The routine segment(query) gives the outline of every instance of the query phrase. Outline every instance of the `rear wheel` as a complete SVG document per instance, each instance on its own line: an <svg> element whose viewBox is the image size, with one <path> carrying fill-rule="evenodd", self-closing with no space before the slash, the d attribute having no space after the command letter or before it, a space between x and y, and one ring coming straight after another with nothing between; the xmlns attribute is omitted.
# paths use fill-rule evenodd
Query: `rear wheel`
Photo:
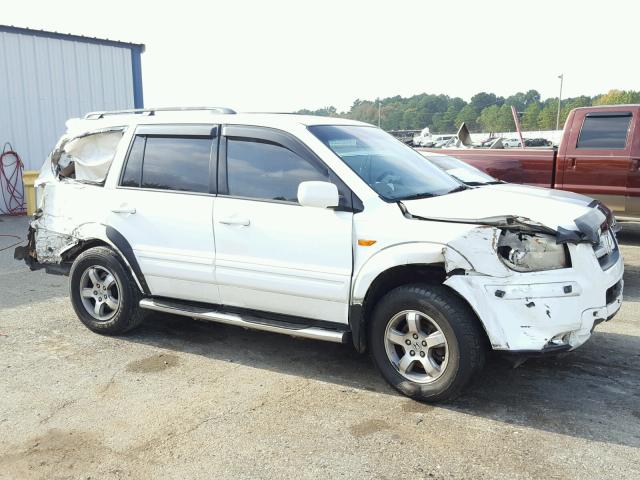
<svg viewBox="0 0 640 480"><path fill-rule="evenodd" d="M371 354L376 365L386 380L401 393L418 400L435 402L455 398L483 367L485 354L484 334L475 315L464 302L446 287L439 285L416 284L398 287L382 298L376 306L371 319L368 339Z"/></svg>
<svg viewBox="0 0 640 480"><path fill-rule="evenodd" d="M105 247L94 247L83 252L77 257L72 266L70 274L70 297L75 311L82 323L94 332L111 335L122 334L136 327L141 323L143 316L139 307L140 293L133 279L115 252Z"/></svg>

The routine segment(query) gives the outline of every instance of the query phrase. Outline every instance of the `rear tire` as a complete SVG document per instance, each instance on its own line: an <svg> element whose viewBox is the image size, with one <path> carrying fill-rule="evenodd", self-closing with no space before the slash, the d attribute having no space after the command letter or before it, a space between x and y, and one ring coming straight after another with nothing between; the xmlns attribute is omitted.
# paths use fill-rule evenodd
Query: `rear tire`
<svg viewBox="0 0 640 480"><path fill-rule="evenodd" d="M486 353L485 336L476 316L466 303L443 285L412 284L396 288L384 296L376 306L369 324L369 350L374 362L387 382L398 391L416 400L431 402L450 400L456 397L483 368Z"/></svg>
<svg viewBox="0 0 640 480"><path fill-rule="evenodd" d="M143 321L143 314L139 306L141 295L135 282L130 274L114 251L106 247L94 247L83 252L75 259L70 272L70 296L73 307L78 317L85 326L94 332L107 335L117 335L125 333L138 326Z"/></svg>

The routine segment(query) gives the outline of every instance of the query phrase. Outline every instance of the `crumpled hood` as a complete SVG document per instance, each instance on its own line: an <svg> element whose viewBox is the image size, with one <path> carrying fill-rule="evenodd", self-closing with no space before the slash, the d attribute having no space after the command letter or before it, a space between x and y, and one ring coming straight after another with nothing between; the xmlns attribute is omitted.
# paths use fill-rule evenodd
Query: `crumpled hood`
<svg viewBox="0 0 640 480"><path fill-rule="evenodd" d="M533 186L510 183L502 183L500 184L494 184L483 186L477 188L483 188L506 192L521 193L537 197L554 199L563 201L567 201L581 205L589 205L594 199L585 195L580 194L573 192Z"/></svg>
<svg viewBox="0 0 640 480"><path fill-rule="evenodd" d="M484 187L465 190L461 192L423 199L402 201L408 212L414 216L430 219L461 221L476 223L501 224L507 217L518 218L533 226L540 225L555 231L560 227L571 230L576 230L577 226L574 220L594 210L586 204L573 198L566 198L562 195L546 194L549 189L505 188L496 185L497 188Z"/></svg>

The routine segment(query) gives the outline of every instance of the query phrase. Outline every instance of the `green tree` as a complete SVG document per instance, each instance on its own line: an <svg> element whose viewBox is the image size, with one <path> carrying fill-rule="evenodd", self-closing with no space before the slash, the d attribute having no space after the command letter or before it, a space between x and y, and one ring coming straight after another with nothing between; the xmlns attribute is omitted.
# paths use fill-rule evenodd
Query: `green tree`
<svg viewBox="0 0 640 480"><path fill-rule="evenodd" d="M485 108L499 104L498 103L498 99L495 94L492 93L480 92L471 97L470 103L478 112L482 112Z"/></svg>
<svg viewBox="0 0 640 480"><path fill-rule="evenodd" d="M625 104L640 103L640 91L628 91L612 89L608 93L598 96L593 99L593 105L602 105Z"/></svg>
<svg viewBox="0 0 640 480"><path fill-rule="evenodd" d="M510 96L505 99L505 104L512 105L516 107L517 111L522 111L526 108L527 100L526 94L522 92L518 92L515 94Z"/></svg>
<svg viewBox="0 0 640 480"><path fill-rule="evenodd" d="M459 111L456 117L455 122L457 128L459 128L464 122L470 131L476 131L478 124L477 125L478 112L471 104L467 104Z"/></svg>
<svg viewBox="0 0 640 480"><path fill-rule="evenodd" d="M545 101L541 110L538 116L538 129L543 130L554 130L556 126L556 122L558 105L558 98L552 98Z"/></svg>
<svg viewBox="0 0 640 480"><path fill-rule="evenodd" d="M334 106L330 106L314 110L306 110L308 109L299 110L297 113L308 115L324 116L335 117L339 116L337 110Z"/></svg>
<svg viewBox="0 0 640 480"><path fill-rule="evenodd" d="M525 92L518 92L504 98L489 92L479 92L472 97L468 103L461 98L423 93L406 98L397 96L380 99L381 111L381 127L387 130L430 128L434 133L454 133L463 122L473 131L503 132L515 129L509 106L513 105L522 115L522 125L525 130L555 129L558 105L557 98L549 98L542 101L539 91L531 89ZM611 90L606 93L595 97L581 96L563 100L560 119L562 125L571 109L591 105L599 105L640 103L640 91ZM356 99L347 112L338 112L335 107L330 106L314 110L303 109L298 113L349 118L374 124L378 124L378 100L368 100Z"/></svg>
<svg viewBox="0 0 640 480"><path fill-rule="evenodd" d="M524 130L538 130L538 119L541 109L539 102L531 102L525 109L522 116L521 125Z"/></svg>
<svg viewBox="0 0 640 480"><path fill-rule="evenodd" d="M533 90L528 90L525 95L525 106L529 106L531 103L535 103L539 104L541 100L541 96L539 92L536 90L531 89Z"/></svg>
<svg viewBox="0 0 640 480"><path fill-rule="evenodd" d="M477 121L482 130L486 132L495 132L499 130L497 128L499 123L500 109L497 105L492 105L483 109L478 117Z"/></svg>
<svg viewBox="0 0 640 480"><path fill-rule="evenodd" d="M581 97L569 98L562 102L562 105L560 121L560 128L563 128L565 122L567 117L571 110L576 108L590 106L592 105L592 101L591 97L585 96L579 96Z"/></svg>
<svg viewBox="0 0 640 480"><path fill-rule="evenodd" d="M495 127L495 132L507 132L515 130L515 125L513 120L513 116L511 106L504 103L499 109L497 119L497 123Z"/></svg>

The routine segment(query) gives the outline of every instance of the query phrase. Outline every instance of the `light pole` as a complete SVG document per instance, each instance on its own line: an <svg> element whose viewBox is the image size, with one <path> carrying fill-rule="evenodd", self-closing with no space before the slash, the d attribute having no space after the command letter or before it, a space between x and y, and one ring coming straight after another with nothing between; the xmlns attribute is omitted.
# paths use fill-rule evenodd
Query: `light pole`
<svg viewBox="0 0 640 480"><path fill-rule="evenodd" d="M378 100L378 126L380 129L381 119L381 102L379 97Z"/></svg>
<svg viewBox="0 0 640 480"><path fill-rule="evenodd" d="M560 88L558 104L558 108L556 126L556 130L559 130L559 126L561 110L562 91L563 85L563 74L562 74L557 77L560 79Z"/></svg>

